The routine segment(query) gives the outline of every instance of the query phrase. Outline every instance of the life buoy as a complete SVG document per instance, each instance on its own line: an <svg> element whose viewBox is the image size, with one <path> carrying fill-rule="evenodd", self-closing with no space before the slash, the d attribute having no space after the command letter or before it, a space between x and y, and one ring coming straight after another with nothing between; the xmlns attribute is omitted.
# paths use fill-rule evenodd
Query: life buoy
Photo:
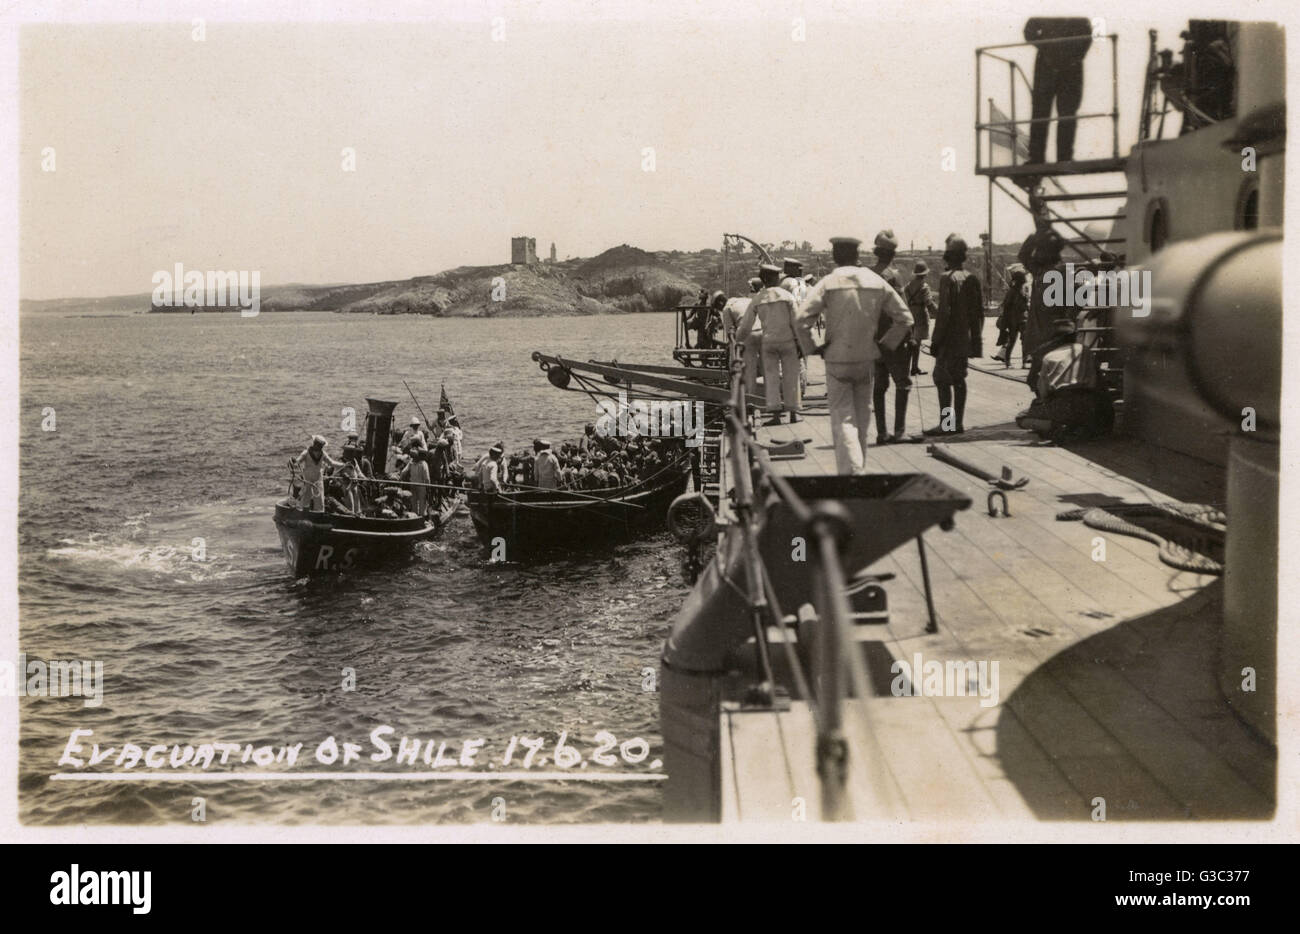
<svg viewBox="0 0 1300 934"><path fill-rule="evenodd" d="M668 509L667 524L670 531L680 543L686 544L703 539L715 533L716 529L715 525L716 515L710 502L700 493L684 493L675 498Z"/></svg>

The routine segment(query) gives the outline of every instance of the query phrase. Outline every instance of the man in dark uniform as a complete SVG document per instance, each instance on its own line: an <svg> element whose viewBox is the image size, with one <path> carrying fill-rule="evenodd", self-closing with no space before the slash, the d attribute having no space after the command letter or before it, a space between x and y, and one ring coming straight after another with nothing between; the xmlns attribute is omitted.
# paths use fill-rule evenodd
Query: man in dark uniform
<svg viewBox="0 0 1300 934"><path fill-rule="evenodd" d="M912 351L910 376L924 375L926 371L919 369L919 359L922 341L930 337L930 320L935 309L936 304L927 281L929 269L926 263L921 259L914 264L913 278L904 288L903 296L913 316Z"/></svg>
<svg viewBox="0 0 1300 934"><path fill-rule="evenodd" d="M1024 332L1030 292L1026 268L1020 263L1013 263L1008 268L1009 280L998 323L1004 334L1001 352L993 354L993 359L1003 361L1006 367L1010 367L1010 358L1017 339ZM1022 359L1028 357L1022 343Z"/></svg>
<svg viewBox="0 0 1300 934"><path fill-rule="evenodd" d="M1024 38L1037 46L1032 91L1032 118L1043 121L1031 124L1028 161L1031 165L1045 162L1048 127L1054 101L1058 112L1057 135L1057 162L1072 161L1076 126L1075 116L1081 103L1083 87L1083 59L1090 47L1092 30L1090 21L1085 18L1034 17L1029 19L1024 29ZM1050 41L1071 38L1075 41Z"/></svg>
<svg viewBox="0 0 1300 934"><path fill-rule="evenodd" d="M893 349L880 342L893 323L887 316L881 316L876 337L881 353L874 363L873 407L877 432L877 445L902 441L905 435L908 400L911 387L910 369L912 346L910 334ZM893 263L898 244L892 230L883 230L875 236L873 251L877 259L871 269L902 298L904 288L900 275ZM891 376L895 387L894 430L892 435L887 431L886 402Z"/></svg>
<svg viewBox="0 0 1300 934"><path fill-rule="evenodd" d="M1030 204L1035 216L1036 231L1027 238L1019 250L1017 258L1032 278L1029 306L1022 338L1022 356L1033 353L1037 347L1051 338L1058 311L1046 304L1047 273L1055 271L1062 276L1061 254L1065 244L1063 238L1051 227L1051 220L1041 200L1031 195ZM1031 361L1026 357L1024 364L1029 367Z"/></svg>
<svg viewBox="0 0 1300 934"><path fill-rule="evenodd" d="M940 424L924 431L927 436L963 432L968 356L980 356L983 324L983 301L981 285L976 277L962 268L967 255L967 245L962 238L955 235L949 237L943 258L946 270L940 279L938 307L932 332L931 347L935 360L933 375L939 398Z"/></svg>

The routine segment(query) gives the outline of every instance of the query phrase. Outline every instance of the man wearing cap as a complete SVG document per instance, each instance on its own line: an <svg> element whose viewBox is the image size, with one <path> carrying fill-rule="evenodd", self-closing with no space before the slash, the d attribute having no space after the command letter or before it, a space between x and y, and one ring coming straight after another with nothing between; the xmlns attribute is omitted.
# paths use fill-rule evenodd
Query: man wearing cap
<svg viewBox="0 0 1300 934"><path fill-rule="evenodd" d="M724 322L728 327L728 340L739 343L742 347L743 375L745 391L748 395L758 395L758 377L762 363L762 326L756 317L747 338L741 340L739 336L739 327L752 303L752 297L762 290L762 279L752 277L748 282L751 297L734 298L730 301L724 314ZM733 323L729 315L734 317Z"/></svg>
<svg viewBox="0 0 1300 934"><path fill-rule="evenodd" d="M1022 355L1024 366L1031 366L1031 357L1040 346L1052 338L1058 309L1048 305L1046 298L1047 273L1054 271L1063 277L1062 252L1066 242L1053 227L1051 218L1041 197L1031 194L1030 205L1034 215L1036 230L1026 238L1016 256L1032 280L1029 300L1022 340ZM1073 288L1072 284L1066 283L1067 290Z"/></svg>
<svg viewBox="0 0 1300 934"><path fill-rule="evenodd" d="M877 340L881 343L881 355L876 359L873 381L873 400L878 444L885 444L903 440L906 427L906 415L910 390L911 334L910 329L893 348L884 342L891 323L887 315L878 322ZM893 262L898 242L891 230L883 230L875 236L873 251L878 260L871 269L901 297L904 290L900 275ZM892 436L887 429L886 404L891 376L895 387L894 430Z"/></svg>
<svg viewBox="0 0 1300 934"><path fill-rule="evenodd" d="M802 277L802 262L788 258L783 260L781 287L790 293L794 297L796 310L807 296L809 288ZM799 386L801 395L806 390L807 382L807 359L802 347L799 347Z"/></svg>
<svg viewBox="0 0 1300 934"><path fill-rule="evenodd" d="M801 336L811 343L811 331L819 316L825 319L826 342L819 351L825 360L827 394L838 473L865 474L876 360L882 352L876 336L882 316L890 321L886 344L897 344L912 328L913 320L901 296L874 272L858 266L860 239L839 236L831 239L835 269L813 287L797 315Z"/></svg>
<svg viewBox="0 0 1300 934"><path fill-rule="evenodd" d="M803 278L803 270L802 263L798 260L786 258L783 262L782 272L783 278L780 285L794 296L796 303L800 303L806 298L808 287Z"/></svg>
<svg viewBox="0 0 1300 934"><path fill-rule="evenodd" d="M552 451L550 442L538 438L534 443L535 458L534 471L534 485L543 489L558 489L560 485L560 465L558 459Z"/></svg>
<svg viewBox="0 0 1300 934"><path fill-rule="evenodd" d="M928 283L928 265L921 259L914 264L912 280L905 286L903 296L913 316L912 351L909 375L924 375L925 371L919 369L919 359L922 341L930 335L930 319L934 313L937 305Z"/></svg>
<svg viewBox="0 0 1300 934"><path fill-rule="evenodd" d="M781 269L771 263L760 266L760 275L764 288L755 295L738 328L737 335L742 342L748 338L756 321L762 325L762 356L767 410L770 415L765 424L772 425L779 424L782 411L789 412L791 424L800 421L799 411L801 407L799 358L800 342L806 340L795 324L795 301L791 293L777 285ZM804 350L812 351L811 343Z"/></svg>
<svg viewBox="0 0 1300 934"><path fill-rule="evenodd" d="M294 462L299 471L302 482L298 504L300 508L311 511L323 511L325 506L324 471L326 467L337 468L342 467L342 462L334 460L324 450L328 442L323 436L314 435L310 446L298 455Z"/></svg>
<svg viewBox="0 0 1300 934"><path fill-rule="evenodd" d="M975 276L962 268L967 254L967 245L963 239L954 235L949 238L943 257L946 269L940 280L938 307L935 317L931 346L935 361L933 375L939 398L940 424L923 432L929 436L963 432L968 356L979 354L983 325L983 302L981 285Z"/></svg>
<svg viewBox="0 0 1300 934"><path fill-rule="evenodd" d="M479 488L485 492L499 492L501 488L501 462L504 452L503 446L499 443L489 449L488 455L480 460L476 466L476 472Z"/></svg>
<svg viewBox="0 0 1300 934"><path fill-rule="evenodd" d="M577 449L580 454L588 454L593 452L598 449L598 444L596 432L596 426L592 423L587 423L584 427L584 433L577 443Z"/></svg>

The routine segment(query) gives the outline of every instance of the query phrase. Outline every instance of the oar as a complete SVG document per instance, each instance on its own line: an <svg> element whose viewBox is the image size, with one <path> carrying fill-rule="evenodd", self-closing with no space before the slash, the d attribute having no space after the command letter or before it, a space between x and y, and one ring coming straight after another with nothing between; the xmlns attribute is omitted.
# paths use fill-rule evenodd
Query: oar
<svg viewBox="0 0 1300 934"><path fill-rule="evenodd" d="M403 378L403 381L404 386L408 391L417 409L425 420L424 423L426 427L432 426L428 419L413 392Z"/></svg>

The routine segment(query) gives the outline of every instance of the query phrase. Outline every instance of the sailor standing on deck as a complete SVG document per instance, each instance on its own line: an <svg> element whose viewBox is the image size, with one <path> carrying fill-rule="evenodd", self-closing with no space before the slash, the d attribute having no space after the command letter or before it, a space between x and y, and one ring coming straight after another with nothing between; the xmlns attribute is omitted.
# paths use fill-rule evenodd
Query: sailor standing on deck
<svg viewBox="0 0 1300 934"><path fill-rule="evenodd" d="M331 458L324 450L328 442L323 436L315 435L312 440L312 444L295 459L302 481L302 486L299 499L299 508L311 511L323 511L325 502L323 480L325 467L340 468L342 463Z"/></svg>
<svg viewBox="0 0 1300 934"><path fill-rule="evenodd" d="M911 331L901 337L896 345L891 347L884 341L891 324L885 316L878 324L877 338L881 345L881 352L875 363L873 397L878 445L904 441L909 394L912 384L910 376L911 350ZM898 244L892 230L883 230L875 236L873 251L878 260L871 270L901 297L904 290L900 275L893 263ZM892 436L887 429L886 403L891 376L895 387L894 425Z"/></svg>
<svg viewBox="0 0 1300 934"><path fill-rule="evenodd" d="M873 271L858 267L860 239L839 236L831 239L835 269L813 287L798 313L799 334L811 344L811 332L819 316L825 316L826 341L819 350L825 361L828 404L838 473L845 474L865 474L875 363L881 352L876 332L883 316L891 321L887 340L897 343L912 329L913 321L904 300Z"/></svg>
<svg viewBox="0 0 1300 934"><path fill-rule="evenodd" d="M732 298L724 312L724 322L727 326L727 336L729 341L737 341L742 345L743 375L745 392L750 395L757 395L762 349L762 325L755 319L748 337L742 340L739 335L739 327L752 303L752 297ZM752 278L748 282L750 293L757 294L762 288L762 279Z"/></svg>
<svg viewBox="0 0 1300 934"><path fill-rule="evenodd" d="M806 297L810 288L804 280L802 263L796 259L783 259L781 288L787 290L794 296L796 310ZM807 384L807 357L799 345L799 364L800 380L799 385L801 397L806 390Z"/></svg>
<svg viewBox="0 0 1300 934"><path fill-rule="evenodd" d="M782 271L783 278L780 284L795 297L796 303L800 303L806 298L809 287L803 278L803 269L801 261L790 259L784 259Z"/></svg>
<svg viewBox="0 0 1300 934"><path fill-rule="evenodd" d="M552 451L550 442L538 438L533 443L535 453L534 474L534 486L543 489L558 489L560 485L560 465L558 459Z"/></svg>
<svg viewBox="0 0 1300 934"><path fill-rule="evenodd" d="M769 263L760 266L760 275L764 288L755 295L738 328L738 340L746 341L756 321L762 324L762 355L767 409L770 418L764 423L770 425L780 424L782 411L789 412L791 424L800 421L801 400L799 382L799 342L804 339L795 327L795 301L790 292L777 286L782 269Z"/></svg>

